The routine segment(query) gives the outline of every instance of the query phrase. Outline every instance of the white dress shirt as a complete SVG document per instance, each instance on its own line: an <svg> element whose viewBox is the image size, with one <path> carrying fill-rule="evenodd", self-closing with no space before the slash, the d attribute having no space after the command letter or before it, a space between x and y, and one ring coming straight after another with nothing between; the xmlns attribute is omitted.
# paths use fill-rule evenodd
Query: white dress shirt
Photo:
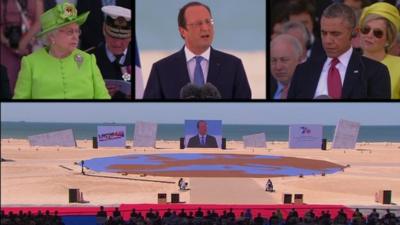
<svg viewBox="0 0 400 225"><path fill-rule="evenodd" d="M314 97L315 98L321 95L329 95L328 92L328 74L331 63L333 59L328 57L325 62L321 73ZM343 87L345 76L349 61L351 57L353 50L353 48L351 48L343 54L338 57L339 62L336 66L339 72L341 80L342 86Z"/></svg>
<svg viewBox="0 0 400 225"><path fill-rule="evenodd" d="M194 72L196 64L195 56L199 56L192 53L185 45L184 49L189 75L189 77L192 84L194 81ZM203 57L203 59L200 64L203 72L204 78L205 83L207 83L207 79L208 73L209 64L210 52L211 48L209 47L207 50L200 55L198 55Z"/></svg>
<svg viewBox="0 0 400 225"><path fill-rule="evenodd" d="M274 95L274 99L281 99L281 95L284 89L284 87L281 83L277 81L277 86L276 91Z"/></svg>

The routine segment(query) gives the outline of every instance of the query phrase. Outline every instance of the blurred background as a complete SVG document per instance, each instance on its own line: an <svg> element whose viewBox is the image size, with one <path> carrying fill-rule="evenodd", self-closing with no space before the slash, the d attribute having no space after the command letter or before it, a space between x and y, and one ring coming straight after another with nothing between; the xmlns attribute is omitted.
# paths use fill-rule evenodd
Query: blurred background
<svg viewBox="0 0 400 225"><path fill-rule="evenodd" d="M210 7L215 23L214 25L215 33L213 48L232 54L241 59L244 65L252 91L252 99L266 99L266 4L266 0L260 0L245 1L241 0L223 0L217 1L205 0L201 2ZM142 71L145 85L146 83L153 63L167 56L180 50L185 43L179 34L177 20L179 9L184 5L191 1L187 0L166 1L156 0L137 0L135 10L136 39L139 51Z"/></svg>

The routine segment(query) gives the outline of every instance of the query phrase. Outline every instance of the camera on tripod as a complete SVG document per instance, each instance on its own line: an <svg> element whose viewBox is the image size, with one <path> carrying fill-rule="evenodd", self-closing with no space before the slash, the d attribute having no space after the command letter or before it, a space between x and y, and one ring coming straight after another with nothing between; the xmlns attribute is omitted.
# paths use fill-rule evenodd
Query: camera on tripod
<svg viewBox="0 0 400 225"><path fill-rule="evenodd" d="M14 49L17 49L22 36L22 31L21 26L8 26L10 27L6 27L5 30L4 34L5 36L9 41L10 47Z"/></svg>

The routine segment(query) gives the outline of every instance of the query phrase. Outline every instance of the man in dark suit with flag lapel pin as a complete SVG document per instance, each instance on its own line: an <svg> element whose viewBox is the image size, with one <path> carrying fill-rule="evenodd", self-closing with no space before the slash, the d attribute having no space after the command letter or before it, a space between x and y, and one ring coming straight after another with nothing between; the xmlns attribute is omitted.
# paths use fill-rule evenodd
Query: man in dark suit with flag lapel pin
<svg viewBox="0 0 400 225"><path fill-rule="evenodd" d="M320 99L324 98L337 99L390 99L391 95L390 79L387 67L379 62L371 60L362 56L352 48L351 43L352 35L354 31L356 23L356 19L354 13L351 8L341 3L333 3L324 10L321 19L321 37L324 50L326 54L302 64L298 65L294 73L290 86L288 94L288 99Z"/></svg>

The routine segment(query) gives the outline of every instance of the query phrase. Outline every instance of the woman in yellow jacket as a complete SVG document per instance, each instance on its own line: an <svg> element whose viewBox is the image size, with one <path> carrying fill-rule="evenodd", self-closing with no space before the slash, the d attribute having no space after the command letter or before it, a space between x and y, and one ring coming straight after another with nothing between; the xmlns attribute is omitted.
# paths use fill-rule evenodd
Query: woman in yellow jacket
<svg viewBox="0 0 400 225"><path fill-rule="evenodd" d="M363 51L363 55L369 58L380 62L387 66L390 75L391 83L391 99L400 99L400 57L388 54L389 50L396 40L396 36L400 30L400 15L398 9L394 6L388 3L382 2L372 4L368 7L364 8L359 22L360 26L360 35L361 47Z"/></svg>
<svg viewBox="0 0 400 225"><path fill-rule="evenodd" d="M81 25L86 21L89 11L77 17L77 11L74 5L64 2L45 12L40 18L42 29L38 36L43 38L47 46L27 56L22 58L21 67L18 78L13 99L110 99L108 92L94 56L77 49L80 32L79 25Z"/></svg>

